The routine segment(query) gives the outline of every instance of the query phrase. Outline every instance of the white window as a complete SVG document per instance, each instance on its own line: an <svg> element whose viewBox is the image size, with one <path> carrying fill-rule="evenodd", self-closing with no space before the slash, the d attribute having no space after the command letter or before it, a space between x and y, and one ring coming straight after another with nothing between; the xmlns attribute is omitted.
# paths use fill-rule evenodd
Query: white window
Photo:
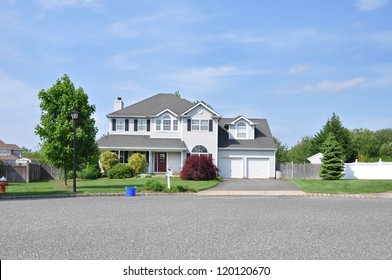
<svg viewBox="0 0 392 280"><path fill-rule="evenodd" d="M125 129L125 119L117 119L116 122L116 131L124 131Z"/></svg>
<svg viewBox="0 0 392 280"><path fill-rule="evenodd" d="M166 131L170 131L171 129L171 120L169 116L165 116L163 120L163 130Z"/></svg>
<svg viewBox="0 0 392 280"><path fill-rule="evenodd" d="M161 121L162 120L158 119L156 121L156 131L160 131L161 129Z"/></svg>
<svg viewBox="0 0 392 280"><path fill-rule="evenodd" d="M192 119L192 130L208 131L209 129L209 120L207 119Z"/></svg>
<svg viewBox="0 0 392 280"><path fill-rule="evenodd" d="M200 130L200 120L198 119L192 119L192 130Z"/></svg>
<svg viewBox="0 0 392 280"><path fill-rule="evenodd" d="M245 123L243 122L241 122L237 124L237 138L246 138L247 136L247 128Z"/></svg>
<svg viewBox="0 0 392 280"><path fill-rule="evenodd" d="M178 131L178 120L173 120L173 131Z"/></svg>
<svg viewBox="0 0 392 280"><path fill-rule="evenodd" d="M197 145L192 149L191 153L194 154L202 155L204 154L208 154L208 152L206 148L202 145Z"/></svg>
<svg viewBox="0 0 392 280"><path fill-rule="evenodd" d="M201 123L200 128L200 130L204 131L208 131L209 129L209 120L201 120L200 123Z"/></svg>
<svg viewBox="0 0 392 280"><path fill-rule="evenodd" d="M138 131L146 131L147 129L147 124L146 119L139 119L138 122Z"/></svg>

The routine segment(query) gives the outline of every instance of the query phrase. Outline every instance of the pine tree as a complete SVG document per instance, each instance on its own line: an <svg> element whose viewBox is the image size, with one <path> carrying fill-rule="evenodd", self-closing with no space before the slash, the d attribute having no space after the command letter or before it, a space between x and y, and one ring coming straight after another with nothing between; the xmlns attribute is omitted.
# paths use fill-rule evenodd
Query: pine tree
<svg viewBox="0 0 392 280"><path fill-rule="evenodd" d="M344 127L338 115L337 116L334 112L332 118L328 120L321 130L315 135L313 139L313 143L312 154L320 152L323 144L326 140L329 134L331 133L334 135L335 139L340 145L343 149L342 153L343 157L343 161L347 162L351 162L355 160L356 156L355 150L352 141L350 133L348 129Z"/></svg>
<svg viewBox="0 0 392 280"><path fill-rule="evenodd" d="M321 159L322 163L320 173L320 177L325 180L337 180L344 176L344 172L343 174L344 168L344 163L342 159L343 155L343 150L341 146L337 141L334 135L330 133L325 141L322 146L323 159Z"/></svg>

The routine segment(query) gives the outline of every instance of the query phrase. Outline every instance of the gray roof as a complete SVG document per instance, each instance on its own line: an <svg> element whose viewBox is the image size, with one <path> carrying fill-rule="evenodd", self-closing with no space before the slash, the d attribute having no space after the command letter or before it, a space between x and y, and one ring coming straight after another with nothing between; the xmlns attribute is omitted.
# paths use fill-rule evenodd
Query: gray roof
<svg viewBox="0 0 392 280"><path fill-rule="evenodd" d="M268 123L266 119L261 119L247 118L255 124L255 140L247 140L229 139L227 130L224 126L239 118L237 117L235 118L221 118L219 122L218 141L218 148L237 149L277 149L273 139Z"/></svg>
<svg viewBox="0 0 392 280"><path fill-rule="evenodd" d="M195 104L174 94L166 94L160 93L158 94L117 111L111 113L107 115L108 117L115 116L144 116L156 115L165 110L168 109L175 113L175 114L180 115L186 111L194 106Z"/></svg>
<svg viewBox="0 0 392 280"><path fill-rule="evenodd" d="M102 137L97 141L98 145L101 149L131 149L135 150L139 149L141 150L145 149L156 150L186 150L186 146L184 142L179 139L152 138L148 135L119 135L111 134Z"/></svg>

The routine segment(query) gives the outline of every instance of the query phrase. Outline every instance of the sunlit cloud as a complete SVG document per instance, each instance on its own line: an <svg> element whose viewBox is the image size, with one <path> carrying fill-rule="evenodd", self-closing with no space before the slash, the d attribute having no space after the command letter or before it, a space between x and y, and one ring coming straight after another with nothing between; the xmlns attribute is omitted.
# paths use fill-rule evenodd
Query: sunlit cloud
<svg viewBox="0 0 392 280"><path fill-rule="evenodd" d="M314 92L325 93L330 94L345 91L352 89L357 88L363 85L367 80L366 78L362 77L357 77L352 79L338 82L334 81L327 80L319 82L315 84L311 84L305 85L296 90L293 91L296 93L301 93Z"/></svg>

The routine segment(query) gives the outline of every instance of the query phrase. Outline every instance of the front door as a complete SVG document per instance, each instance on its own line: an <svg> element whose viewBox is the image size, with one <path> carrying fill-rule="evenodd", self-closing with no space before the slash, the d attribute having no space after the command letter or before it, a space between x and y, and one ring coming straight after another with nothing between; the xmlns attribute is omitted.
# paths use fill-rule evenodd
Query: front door
<svg viewBox="0 0 392 280"><path fill-rule="evenodd" d="M158 172L166 172L167 160L167 155L168 154L159 152L155 154L155 171Z"/></svg>

